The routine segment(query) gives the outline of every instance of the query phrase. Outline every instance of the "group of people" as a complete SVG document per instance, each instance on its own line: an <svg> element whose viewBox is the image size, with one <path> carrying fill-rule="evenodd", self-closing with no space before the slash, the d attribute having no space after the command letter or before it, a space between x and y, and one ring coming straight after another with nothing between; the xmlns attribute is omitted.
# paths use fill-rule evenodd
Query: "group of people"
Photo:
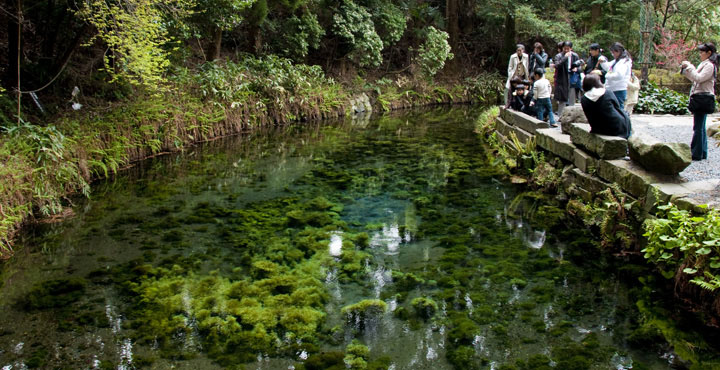
<svg viewBox="0 0 720 370"><path fill-rule="evenodd" d="M631 56L622 44L617 41L609 48L614 60L610 61L602 54L601 46L594 42L589 46L587 59L583 59L573 51L573 42L565 41L557 44L557 54L550 60L541 43L536 42L530 55L526 54L524 45L518 44L509 61L506 88L506 107L549 121L551 127L557 127L552 107L551 96L557 103L557 114L562 115L566 106L573 106L578 98L593 133L629 138L631 131L630 115L638 101L640 81L633 73ZM718 64L717 50L711 42L698 46L702 63L696 68L687 61L682 63L682 73L693 82L690 107L694 114L694 134L691 146L693 160L707 159L707 139L705 131L706 114L712 112L708 106L711 102L714 111L714 85ZM544 76L547 65L555 70L553 86ZM693 103L701 108L693 110Z"/></svg>

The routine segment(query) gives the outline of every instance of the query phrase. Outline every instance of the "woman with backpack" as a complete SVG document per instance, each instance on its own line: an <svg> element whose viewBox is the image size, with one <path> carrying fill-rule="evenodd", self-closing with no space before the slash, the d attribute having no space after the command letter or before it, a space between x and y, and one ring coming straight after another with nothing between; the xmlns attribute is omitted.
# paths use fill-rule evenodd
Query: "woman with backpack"
<svg viewBox="0 0 720 370"><path fill-rule="evenodd" d="M689 110L693 113L694 121L693 128L694 132L691 144L692 160L702 160L707 159L707 135L705 130L707 114L713 113L715 109L715 101L714 86L717 74L718 62L719 64L716 46L712 43L708 42L697 47L700 55L701 63L696 67L687 61L683 61L681 65L681 73L693 83L690 94L690 101Z"/></svg>

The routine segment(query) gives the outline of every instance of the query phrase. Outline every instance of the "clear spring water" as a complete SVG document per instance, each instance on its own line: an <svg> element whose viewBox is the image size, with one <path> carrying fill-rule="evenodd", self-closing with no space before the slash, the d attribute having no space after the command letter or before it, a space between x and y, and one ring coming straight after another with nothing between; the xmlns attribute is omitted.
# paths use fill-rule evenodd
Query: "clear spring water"
<svg viewBox="0 0 720 370"><path fill-rule="evenodd" d="M45 368L236 368L259 369L343 368L406 369L535 369L539 368L662 369L679 362L667 343L639 330L643 321L636 304L644 288L631 272L619 273L619 265L605 260L584 231L568 229L560 211L552 213L552 204L501 180L473 127L476 108L401 113L372 120L349 120L332 124L292 126L219 140L178 154L148 160L112 179L94 184L92 200L75 199L74 216L63 221L29 228L19 239L17 256L3 267L0 305L0 366L4 369ZM351 348L353 344L366 345L368 352Z"/></svg>

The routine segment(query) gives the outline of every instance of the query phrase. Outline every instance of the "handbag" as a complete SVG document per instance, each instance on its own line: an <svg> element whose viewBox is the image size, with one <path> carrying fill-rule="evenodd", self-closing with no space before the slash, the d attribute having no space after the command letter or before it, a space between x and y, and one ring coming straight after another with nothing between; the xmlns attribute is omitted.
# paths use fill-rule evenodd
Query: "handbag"
<svg viewBox="0 0 720 370"><path fill-rule="evenodd" d="M571 88L572 87L579 89L581 88L581 76L579 72L571 72L569 80L569 84Z"/></svg>
<svg viewBox="0 0 720 370"><path fill-rule="evenodd" d="M689 111L694 114L710 114L714 113L715 109L715 96L711 94L707 93L700 93L691 95L688 107Z"/></svg>

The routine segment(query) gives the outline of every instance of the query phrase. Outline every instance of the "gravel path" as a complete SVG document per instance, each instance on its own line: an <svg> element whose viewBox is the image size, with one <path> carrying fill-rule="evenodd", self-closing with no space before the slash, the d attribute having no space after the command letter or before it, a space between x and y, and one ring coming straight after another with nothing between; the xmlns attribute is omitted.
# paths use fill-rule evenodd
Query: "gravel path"
<svg viewBox="0 0 720 370"><path fill-rule="evenodd" d="M683 142L689 145L691 141L693 133L693 116L649 115L636 114L631 116L633 131L638 133L643 132L648 134L664 142ZM680 175L685 181L692 181L712 179L720 179L720 147L717 146L719 141L713 138L708 138L708 160L694 161ZM713 114L708 117L706 125L720 122L720 114Z"/></svg>

